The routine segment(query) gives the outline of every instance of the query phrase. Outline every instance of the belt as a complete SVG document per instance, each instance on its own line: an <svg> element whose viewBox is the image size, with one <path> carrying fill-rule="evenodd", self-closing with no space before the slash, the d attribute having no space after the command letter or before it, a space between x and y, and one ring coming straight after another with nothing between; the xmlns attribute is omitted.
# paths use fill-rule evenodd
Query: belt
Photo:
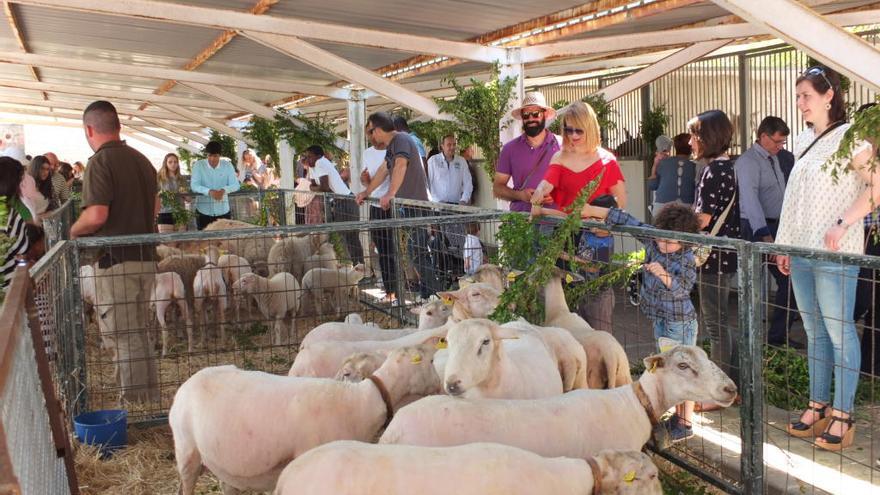
<svg viewBox="0 0 880 495"><path fill-rule="evenodd" d="M765 221L768 225L773 224L777 224L779 223L779 219L778 218L776 219L766 218Z"/></svg>

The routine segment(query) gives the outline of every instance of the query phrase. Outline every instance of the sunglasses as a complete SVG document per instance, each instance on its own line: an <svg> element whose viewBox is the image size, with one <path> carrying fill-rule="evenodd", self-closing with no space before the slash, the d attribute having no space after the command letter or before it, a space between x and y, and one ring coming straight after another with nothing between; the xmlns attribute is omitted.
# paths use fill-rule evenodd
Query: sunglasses
<svg viewBox="0 0 880 495"><path fill-rule="evenodd" d="M536 119L543 116L545 111L541 110L540 111L524 112L521 113L522 118L525 119Z"/></svg>
<svg viewBox="0 0 880 495"><path fill-rule="evenodd" d="M828 78L826 73L824 69L820 67L816 66L807 69L802 75L809 76L821 76L825 81L829 88L833 88L833 86Z"/></svg>
<svg viewBox="0 0 880 495"><path fill-rule="evenodd" d="M585 132L583 129L568 127L564 127L563 131L567 135L575 135L580 136L585 134Z"/></svg>

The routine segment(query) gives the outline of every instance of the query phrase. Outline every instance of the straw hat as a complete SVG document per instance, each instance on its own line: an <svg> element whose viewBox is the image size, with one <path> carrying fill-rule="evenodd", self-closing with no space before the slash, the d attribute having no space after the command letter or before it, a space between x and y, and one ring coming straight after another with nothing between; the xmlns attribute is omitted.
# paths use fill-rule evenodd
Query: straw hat
<svg viewBox="0 0 880 495"><path fill-rule="evenodd" d="M511 117L517 120L521 120L521 113L524 108L530 106L538 106L544 109L545 113L545 120L549 121L555 118L557 112L555 109L547 105L544 95L541 92L535 91L533 92L525 93L521 106L514 108L511 112Z"/></svg>

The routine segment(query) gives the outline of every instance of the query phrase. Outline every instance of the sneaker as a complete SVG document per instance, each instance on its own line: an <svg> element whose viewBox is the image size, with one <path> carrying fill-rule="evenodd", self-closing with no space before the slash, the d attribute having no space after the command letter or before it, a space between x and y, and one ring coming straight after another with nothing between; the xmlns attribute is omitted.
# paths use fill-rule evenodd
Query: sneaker
<svg viewBox="0 0 880 495"><path fill-rule="evenodd" d="M672 424L670 430L670 438L673 443L679 442L690 438L694 436L693 430L691 426L685 426L683 422L677 422Z"/></svg>

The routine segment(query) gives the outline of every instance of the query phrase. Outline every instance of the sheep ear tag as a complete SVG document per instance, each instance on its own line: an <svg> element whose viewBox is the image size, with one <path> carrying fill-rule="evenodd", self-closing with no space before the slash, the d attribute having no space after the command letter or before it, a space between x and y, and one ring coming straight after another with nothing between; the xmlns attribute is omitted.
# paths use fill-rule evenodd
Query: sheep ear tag
<svg viewBox="0 0 880 495"><path fill-rule="evenodd" d="M451 306L454 304L454 299L451 297L447 295L442 295L441 299L444 305Z"/></svg>
<svg viewBox="0 0 880 495"><path fill-rule="evenodd" d="M414 364L418 364L422 362L422 356L419 354L415 354L411 359L411 363Z"/></svg>
<svg viewBox="0 0 880 495"><path fill-rule="evenodd" d="M509 272L507 275L507 278L508 282L512 282L516 280L517 274L513 272Z"/></svg>
<svg viewBox="0 0 880 495"><path fill-rule="evenodd" d="M634 481L636 477L636 472L633 470L624 474L623 481L627 483L628 484L632 484Z"/></svg>
<svg viewBox="0 0 880 495"><path fill-rule="evenodd" d="M435 348L439 350L442 349L446 349L448 348L448 344L446 340L447 339L440 339L435 346Z"/></svg>
<svg viewBox="0 0 880 495"><path fill-rule="evenodd" d="M574 277L569 273L567 273L565 277L565 279L566 283L570 284L574 282Z"/></svg>
<svg viewBox="0 0 880 495"><path fill-rule="evenodd" d="M647 370L651 373L653 373L656 371L657 367L657 361L652 361L651 367Z"/></svg>

